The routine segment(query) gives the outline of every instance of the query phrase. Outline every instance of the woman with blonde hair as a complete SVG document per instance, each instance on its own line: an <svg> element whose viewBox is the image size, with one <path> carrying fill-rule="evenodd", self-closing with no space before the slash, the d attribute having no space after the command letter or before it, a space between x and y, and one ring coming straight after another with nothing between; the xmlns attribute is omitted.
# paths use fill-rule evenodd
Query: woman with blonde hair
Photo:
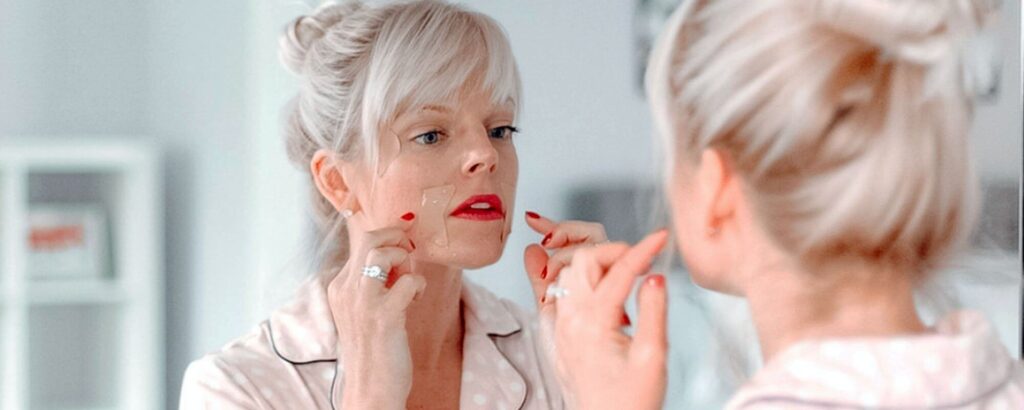
<svg viewBox="0 0 1024 410"><path fill-rule="evenodd" d="M214 408L388 409L411 408L561 408L562 398L556 379L542 358L546 354L532 317L520 308L463 279L462 270L491 265L501 256L511 224L518 163L512 137L520 102L520 78L505 34L493 19L441 1L428 0L370 5L357 1L328 4L290 24L281 40L281 60L303 81L292 107L286 134L289 158L311 176L316 225L323 244L317 274L301 287L294 302L276 312L247 335L192 363L184 376L181 409ZM575 222L556 223L529 211L526 222L547 238L527 251L528 264L542 273L533 276L534 290L544 289L577 245L605 240L602 226Z"/></svg>
<svg viewBox="0 0 1024 410"><path fill-rule="evenodd" d="M978 195L967 140L974 90L981 86L963 61L965 46L994 14L993 2L982 0L689 0L680 5L657 44L647 75L647 91L669 162L665 183L678 247L696 284L711 290L744 297L749 303L765 366L729 401L729 409L884 408L1024 409L1024 369L999 342L991 325L978 313L960 310L929 326L920 318L914 303L914 289L959 249L974 227ZM665 390L665 293L662 276L652 275L640 286L638 331L630 338L616 327L616 317L634 282L668 240L666 232L657 232L634 247L614 243L578 252L552 292L556 296L555 340L568 397L582 408L660 408Z"/></svg>

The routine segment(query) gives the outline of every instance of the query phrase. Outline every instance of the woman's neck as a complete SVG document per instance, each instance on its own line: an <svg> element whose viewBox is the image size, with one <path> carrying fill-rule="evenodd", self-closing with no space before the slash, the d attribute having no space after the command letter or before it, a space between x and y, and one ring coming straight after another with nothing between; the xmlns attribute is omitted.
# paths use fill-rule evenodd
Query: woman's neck
<svg viewBox="0 0 1024 410"><path fill-rule="evenodd" d="M462 347L463 322L461 308L462 276L461 270L444 265L431 264L413 261L412 271L426 278L427 285L420 297L411 303L407 311L406 325L414 369L436 369L447 364L452 355L461 355Z"/></svg>
<svg viewBox="0 0 1024 410"><path fill-rule="evenodd" d="M749 279L745 291L759 337L763 359L766 363L778 353L798 342L812 339L862 337L881 337L925 333L927 329L918 316L913 297L913 275L906 272L896 272L885 274L864 269L856 269L827 275L840 279L834 280L822 279L823 275L792 270L767 270L745 275Z"/></svg>

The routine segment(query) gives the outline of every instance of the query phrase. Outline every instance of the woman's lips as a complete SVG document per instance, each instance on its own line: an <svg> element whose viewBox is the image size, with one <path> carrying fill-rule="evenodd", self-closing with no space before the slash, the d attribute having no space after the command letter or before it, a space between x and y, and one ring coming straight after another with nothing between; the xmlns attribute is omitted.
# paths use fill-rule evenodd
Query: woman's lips
<svg viewBox="0 0 1024 410"><path fill-rule="evenodd" d="M503 219L505 215L501 199L497 195L491 194L485 195L478 195L470 197L456 208L450 215L454 217L471 220L486 221Z"/></svg>

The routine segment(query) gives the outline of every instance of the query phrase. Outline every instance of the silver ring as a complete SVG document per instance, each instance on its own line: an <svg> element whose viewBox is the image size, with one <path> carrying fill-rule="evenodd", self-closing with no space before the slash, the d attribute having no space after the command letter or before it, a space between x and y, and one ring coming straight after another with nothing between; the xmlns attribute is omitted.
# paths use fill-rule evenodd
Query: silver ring
<svg viewBox="0 0 1024 410"><path fill-rule="evenodd" d="M388 279L388 273L384 271L382 267L378 265L371 265L363 267L362 274L364 276L378 280L386 283Z"/></svg>
<svg viewBox="0 0 1024 410"><path fill-rule="evenodd" d="M565 297L569 295L569 290L565 288L552 284L547 287L545 294L549 297L557 298L561 298Z"/></svg>

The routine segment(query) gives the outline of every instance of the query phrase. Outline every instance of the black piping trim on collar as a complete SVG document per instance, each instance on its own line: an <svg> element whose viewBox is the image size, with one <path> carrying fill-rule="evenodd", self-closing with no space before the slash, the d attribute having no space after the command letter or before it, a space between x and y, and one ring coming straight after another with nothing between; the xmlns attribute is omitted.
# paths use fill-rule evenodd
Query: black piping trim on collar
<svg viewBox="0 0 1024 410"><path fill-rule="evenodd" d="M337 362L337 359L321 359L313 360L302 362L295 361L291 359L286 357L280 353L276 345L272 324L268 320L267 326L268 330L268 334L270 341L272 349L277 356L282 359L294 365L301 365L318 363L331 362Z"/></svg>
<svg viewBox="0 0 1024 410"><path fill-rule="evenodd" d="M505 337L511 336L516 334L522 331L521 325L520 328L511 331L506 333L488 332L487 331L488 336Z"/></svg>
<svg viewBox="0 0 1024 410"><path fill-rule="evenodd" d="M327 363L332 362L337 363L337 359L321 359L303 362L294 361L281 354L277 348L274 337L272 325L268 322L267 324L269 337L272 349L279 358L293 365L305 365L319 363ZM338 375L337 365L335 366L334 373L328 397L332 410L337 410L335 406L334 397Z"/></svg>
<svg viewBox="0 0 1024 410"><path fill-rule="evenodd" d="M268 334L270 341L271 347L275 354L281 359L293 365L303 365L319 363L327 363L332 362L337 363L338 359L320 359L302 362L296 361L284 356L277 348L272 325L270 321L267 322ZM334 376L333 376L329 394L329 400L332 410L337 410L335 406L334 395L336 388L338 373L337 366L335 366ZM496 333L488 332L488 336L505 337L514 335L522 331L522 326L519 328L507 333Z"/></svg>
<svg viewBox="0 0 1024 410"><path fill-rule="evenodd" d="M334 394L336 386L338 375L338 371L337 366L335 366L334 375L332 379L329 395L329 401L332 410L337 410L335 406Z"/></svg>

